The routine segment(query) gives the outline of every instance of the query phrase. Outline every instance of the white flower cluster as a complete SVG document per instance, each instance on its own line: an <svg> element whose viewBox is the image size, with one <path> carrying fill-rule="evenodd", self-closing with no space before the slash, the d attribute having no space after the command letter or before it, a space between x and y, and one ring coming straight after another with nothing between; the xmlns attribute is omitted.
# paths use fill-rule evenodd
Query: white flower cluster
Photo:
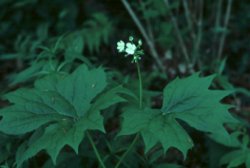
<svg viewBox="0 0 250 168"><path fill-rule="evenodd" d="M140 40L139 39L137 45L135 45L133 41L134 41L134 39L131 35L129 38L129 43L128 41L125 45L125 42L121 40L118 42L117 43L117 48L118 52L123 53L121 52L125 52L127 54L124 56L129 56L129 55L133 56L132 62L135 63L133 62L138 62L138 60L140 60L142 55L144 54L143 51L142 49L141 51L142 41Z"/></svg>

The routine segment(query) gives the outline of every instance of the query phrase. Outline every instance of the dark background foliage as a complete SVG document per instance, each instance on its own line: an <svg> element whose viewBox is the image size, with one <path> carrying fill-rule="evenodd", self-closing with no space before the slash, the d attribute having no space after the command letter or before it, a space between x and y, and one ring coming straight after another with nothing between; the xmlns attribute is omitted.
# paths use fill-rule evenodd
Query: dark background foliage
<svg viewBox="0 0 250 168"><path fill-rule="evenodd" d="M105 66L115 80L133 88L135 82L131 82L136 77L136 70L129 60L118 54L115 44L121 39L126 41L131 34L137 39L142 39L145 53L141 62L142 74L144 78L144 88L150 90L161 90L165 84L178 76L186 76L200 70L204 74L218 73L213 87L234 91L234 95L223 101L232 104L237 107L231 111L243 120L239 130L244 130L244 136L249 134L250 109L250 22L250 1L222 0L215 1L193 0L188 1L182 0L138 0L132 1L120 0L19 0L0 0L0 66L0 95L20 87L29 87L33 85L34 80L56 71L63 71L70 72L80 64L84 63L91 67ZM159 168L163 162L176 163L188 167L212 167L217 164L214 157L221 152L230 151L226 147L216 143L200 133L194 132L190 129L196 145L189 154L187 160L183 161L180 154L175 149L171 149L166 155L157 160L153 160L159 150L155 149L156 153L152 154L147 159L142 154L135 162L133 155L128 156L127 160L136 165L151 167L148 161L156 162ZM0 143L0 164L12 164L17 147L25 137L12 137L1 134ZM77 166L84 163L94 167L98 166L93 153L88 146L81 145L81 151L90 151L86 153L81 153L79 157L70 153L70 149L65 149L65 156L61 157L61 166L71 158ZM43 152L30 161L30 167L51 167L51 162ZM111 116L105 127L111 132L119 127L119 121ZM128 140L118 140L113 142L115 153L119 153L124 143L128 143ZM158 107L160 98L156 96L153 106ZM100 143L99 147L107 151L107 145ZM4 107L9 104L2 99L0 106ZM98 135L96 139L99 143L105 138ZM142 153L140 145L137 155ZM229 131L236 130L228 126ZM215 151L218 147L220 152Z"/></svg>

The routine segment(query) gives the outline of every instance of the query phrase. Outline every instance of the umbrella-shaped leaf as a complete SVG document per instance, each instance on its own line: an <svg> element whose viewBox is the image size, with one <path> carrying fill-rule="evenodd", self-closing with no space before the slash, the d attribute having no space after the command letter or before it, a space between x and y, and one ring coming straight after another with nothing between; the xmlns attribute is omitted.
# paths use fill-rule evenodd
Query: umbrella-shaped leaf
<svg viewBox="0 0 250 168"><path fill-rule="evenodd" d="M130 108L124 110L122 127L120 135L128 135L136 133L141 133L147 151L158 143L162 145L165 151L170 147L174 147L178 149L186 156L186 153L193 145L192 141L189 136L176 119L179 119L184 121L191 126L202 131L211 133L214 135L222 137L227 140L231 139L223 125L224 123L237 122L228 112L229 106L221 104L220 100L230 93L225 91L213 90L208 89L212 81L214 76L212 76L201 78L197 73L187 78L183 79L177 78L165 87L163 95L163 104L161 109L154 109L146 108L142 109Z"/></svg>
<svg viewBox="0 0 250 168"><path fill-rule="evenodd" d="M190 137L175 119L170 115L163 115L161 111L157 109L146 108L142 110L135 108L126 108L123 114L123 122L122 129L119 135L128 135L140 132L142 136L143 140L145 144L146 151L148 151L159 142L160 142L163 147L165 151L171 147L175 147L179 149L185 156L188 149L192 147L193 143Z"/></svg>
<svg viewBox="0 0 250 168"><path fill-rule="evenodd" d="M22 154L17 156L16 161L18 166L21 166L22 162L35 155L42 150L46 150L51 157L54 163L61 149L66 145L68 145L72 147L77 154L78 150L78 147L84 136L85 130L99 130L104 132L103 119L99 111L106 108L114 104L125 100L118 95L118 93L125 93L124 89L120 87L104 91L107 85L105 71L101 68L90 70L84 65L77 68L72 74L51 74L46 77L35 82L35 88L27 89L22 89L6 94L5 98L10 101L13 105L0 110L0 116L2 116L0 123L0 131L1 131L7 134L18 135L40 129L45 129L44 133L26 145L21 146Z"/></svg>

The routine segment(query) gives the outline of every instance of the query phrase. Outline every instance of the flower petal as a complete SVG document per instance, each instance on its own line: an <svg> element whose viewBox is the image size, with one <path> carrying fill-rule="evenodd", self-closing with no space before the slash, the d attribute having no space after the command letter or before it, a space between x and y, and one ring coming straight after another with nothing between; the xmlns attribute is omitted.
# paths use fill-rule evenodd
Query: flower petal
<svg viewBox="0 0 250 168"><path fill-rule="evenodd" d="M117 41L117 48L118 52L123 52L125 48L125 44L121 39L118 43Z"/></svg>

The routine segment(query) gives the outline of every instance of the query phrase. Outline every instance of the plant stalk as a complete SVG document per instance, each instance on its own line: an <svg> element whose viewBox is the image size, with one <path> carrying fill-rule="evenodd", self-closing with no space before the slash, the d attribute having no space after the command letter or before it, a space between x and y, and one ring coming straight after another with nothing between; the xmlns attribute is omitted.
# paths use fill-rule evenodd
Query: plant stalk
<svg viewBox="0 0 250 168"><path fill-rule="evenodd" d="M148 36L151 40L154 44L154 37L153 30L151 22L149 18L145 18L147 31L148 32ZM143 1L144 0L139 0L139 2L141 6L143 11L146 11L147 10Z"/></svg>
<svg viewBox="0 0 250 168"><path fill-rule="evenodd" d="M227 28L230 17L231 12L232 2L234 0L228 0L226 12L225 16L224 25L224 29L225 29ZM219 46L218 54L217 58L219 59L217 60L220 60L222 56L222 52L224 47L225 40L227 32L224 32L222 35Z"/></svg>
<svg viewBox="0 0 250 168"><path fill-rule="evenodd" d="M216 30L220 27L221 13L222 4L222 0L218 0L217 4L216 5L216 12L215 19L214 32L213 32L214 34L212 44L213 42L212 55L215 59L216 57L217 52L216 49L218 44L215 42L218 41L218 32Z"/></svg>
<svg viewBox="0 0 250 168"><path fill-rule="evenodd" d="M139 137L139 134L137 133L134 139L133 140L133 141L130 145L127 150L122 156L119 161L116 165L115 168L118 168L124 159L131 150L136 143Z"/></svg>
<svg viewBox="0 0 250 168"><path fill-rule="evenodd" d="M141 110L142 106L142 99L143 95L142 90L142 80L141 73L140 69L139 62L136 62L137 69L139 82L139 107ZM137 133L135 137L125 153L122 156L119 161L116 165L115 168L118 168L127 155L129 153L136 143L139 137L139 133Z"/></svg>
<svg viewBox="0 0 250 168"><path fill-rule="evenodd" d="M91 136L87 131L86 134L90 142L92 147L94 150L96 156L98 160L98 161L102 168L106 168L106 167L103 161L102 160L100 155L96 147L96 145L95 145Z"/></svg>
<svg viewBox="0 0 250 168"><path fill-rule="evenodd" d="M193 25L190 12L188 5L188 1L186 0L182 0L184 8L185 14L186 19L188 24L188 28L191 33L191 36L194 41L196 37L196 33L195 35Z"/></svg>
<svg viewBox="0 0 250 168"><path fill-rule="evenodd" d="M191 63L191 61L188 53L187 48L184 42L184 40L181 34L177 21L176 17L174 15L170 6L170 4L168 0L164 0L166 6L169 11L170 17L172 21L173 25L175 29L176 34L180 44L182 52L187 63Z"/></svg>
<svg viewBox="0 0 250 168"><path fill-rule="evenodd" d="M202 30L203 24L203 11L204 5L203 0L200 0L199 3L199 18L197 24L198 32L194 44L194 55L193 55L194 57L192 65L194 65L197 61L198 63L199 68L201 68L201 65L202 67L200 60L201 62L200 57L200 48L203 35L203 28Z"/></svg>
<svg viewBox="0 0 250 168"><path fill-rule="evenodd" d="M142 99L143 95L142 88L142 79L141 75L140 66L138 62L136 62L137 69L139 82L139 107L141 110L142 106Z"/></svg>

